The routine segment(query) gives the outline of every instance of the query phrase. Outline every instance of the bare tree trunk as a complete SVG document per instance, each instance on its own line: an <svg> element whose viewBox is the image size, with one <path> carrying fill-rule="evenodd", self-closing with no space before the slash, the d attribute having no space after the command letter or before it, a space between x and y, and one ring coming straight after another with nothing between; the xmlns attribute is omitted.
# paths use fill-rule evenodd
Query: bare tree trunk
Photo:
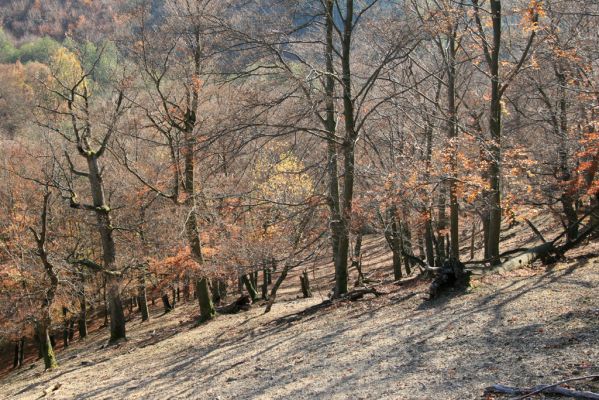
<svg viewBox="0 0 599 400"><path fill-rule="evenodd" d="M138 287L138 303L139 309L141 313L142 318L142 322L149 321L150 318L149 313L147 302L145 275L146 273L144 269L140 273Z"/></svg>
<svg viewBox="0 0 599 400"><path fill-rule="evenodd" d="M330 224L332 243L333 257L333 261L336 265L337 256L339 252L340 220L341 219L340 210L339 184L338 177L338 159L336 139L336 128L334 99L335 93L335 72L333 62L333 26L334 22L333 18L334 0L327 0L325 13L326 23L326 45L325 50L326 70L327 72L325 80L326 114L325 126L327 133L327 169L329 189Z"/></svg>
<svg viewBox="0 0 599 400"><path fill-rule="evenodd" d="M22 336L19 342L19 359L18 363L19 367L23 366L24 362L25 352L25 338L26 337Z"/></svg>
<svg viewBox="0 0 599 400"><path fill-rule="evenodd" d="M263 280L262 281L262 299L264 300L268 300L268 292L269 276L270 272L266 266L262 271Z"/></svg>
<svg viewBox="0 0 599 400"><path fill-rule="evenodd" d="M446 258L445 245L445 230L447 227L446 200L446 186L441 184L437 205L438 210L437 229L437 242L436 251L437 261L437 265L442 265Z"/></svg>
<svg viewBox="0 0 599 400"><path fill-rule="evenodd" d="M489 229L488 246L489 256L492 260L492 264L496 265L500 263L499 254L499 248L502 210L501 209L501 190L500 186L501 176L501 172L500 168L501 162L501 101L499 67L501 38L501 0L490 0L493 29L493 39L491 47L491 54L489 60L489 69L491 77L491 98L489 126L491 137L488 150L490 155L489 166L489 172L490 192L488 197L490 210L489 213Z"/></svg>
<svg viewBox="0 0 599 400"><path fill-rule="evenodd" d="M339 246L335 269L335 296L340 296L348 292L348 269L349 241L352 211L355 171L355 147L357 136L355 121L354 106L352 94L351 51L352 34L354 26L354 0L345 0L345 18L343 18L343 27L341 57L343 96L343 111L345 130L345 135L342 146L344 157L343 186L343 193L340 213L339 236Z"/></svg>
<svg viewBox="0 0 599 400"><path fill-rule="evenodd" d="M80 340L86 337L88 332L87 329L87 302L85 290L85 280L84 273L85 272L81 271L81 275L79 293L78 292L79 303L80 309L78 319L78 329Z"/></svg>
<svg viewBox="0 0 599 400"><path fill-rule="evenodd" d="M107 277L105 276L103 277L102 292L103 303L104 313L104 317L103 326L108 326L109 310L109 305L107 295Z"/></svg>
<svg viewBox="0 0 599 400"><path fill-rule="evenodd" d="M63 316L63 347L66 348L69 346L69 319L67 318L68 310L67 308L63 306L62 310Z"/></svg>
<svg viewBox="0 0 599 400"><path fill-rule="evenodd" d="M450 177L449 182L450 214L450 249L449 256L455 260L459 260L459 207L457 197L457 156L458 146L457 139L458 135L457 124L456 92L456 59L456 45L455 41L457 33L457 26L453 25L449 33L449 39L447 55L448 83L447 91L449 120L448 121L448 132L450 151Z"/></svg>

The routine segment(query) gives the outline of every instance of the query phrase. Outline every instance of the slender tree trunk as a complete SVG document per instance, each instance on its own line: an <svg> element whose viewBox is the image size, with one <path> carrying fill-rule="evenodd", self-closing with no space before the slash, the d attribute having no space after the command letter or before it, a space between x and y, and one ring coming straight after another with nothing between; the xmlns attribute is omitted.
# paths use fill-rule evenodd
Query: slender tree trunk
<svg viewBox="0 0 599 400"><path fill-rule="evenodd" d="M352 260L352 268L355 268L358 273L358 278L356 284L356 286L362 285L364 281L364 276L362 272L362 265L361 260L362 256L361 252L363 236L361 232L357 233L355 242L353 255Z"/></svg>
<svg viewBox="0 0 599 400"><path fill-rule="evenodd" d="M457 32L457 27L453 25L449 35L447 64L448 68L448 85L447 89L449 118L448 123L448 134L450 150L450 174L449 185L450 209L450 243L451 245L449 254L452 259L459 260L459 207L457 197L457 158L458 146L457 139L458 135L457 124L456 89L456 59L456 45L455 41Z"/></svg>
<svg viewBox="0 0 599 400"><path fill-rule="evenodd" d="M491 79L491 99L489 124L491 136L491 141L489 145L489 152L490 156L489 165L489 180L490 184L489 203L490 208L489 217L489 227L488 248L489 256L492 260L491 264L496 265L500 263L499 256L499 248L502 210L501 207L501 190L500 186L501 176L501 99L500 86L499 65L501 38L501 0L490 0L493 29L493 42L491 48L490 66L489 64Z"/></svg>
<svg viewBox="0 0 599 400"><path fill-rule="evenodd" d="M67 317L68 309L64 306L62 310L63 314L63 347L66 348L69 346L69 320Z"/></svg>
<svg viewBox="0 0 599 400"><path fill-rule="evenodd" d="M437 231L437 242L436 253L438 261L436 265L441 265L445 261L446 257L445 246L445 231L447 227L446 200L446 186L441 184L438 200L437 206L438 210Z"/></svg>
<svg viewBox="0 0 599 400"><path fill-rule="evenodd" d="M402 251L408 254L413 255L411 240L411 234L410 229L405 220L399 222L400 228L401 247ZM411 261L408 257L404 257L404 265L407 276L411 275L411 270L412 266Z"/></svg>
<svg viewBox="0 0 599 400"><path fill-rule="evenodd" d="M25 338L24 336L20 338L19 345L19 356L18 365L19 367L23 366L24 362L25 352Z"/></svg>
<svg viewBox="0 0 599 400"><path fill-rule="evenodd" d="M143 269L140 273L138 287L138 303L139 309L141 313L142 318L142 322L149 321L150 317L148 308L147 299L146 285L145 278L146 271Z"/></svg>
<svg viewBox="0 0 599 400"><path fill-rule="evenodd" d="M574 240L578 235L577 213L575 207L576 200L574 194L575 192L569 166L569 154L568 149L570 145L568 139L568 125L567 108L566 89L567 81L564 73L558 65L554 65L555 74L558 82L559 108L559 123L554 123L559 141L560 145L558 151L560 175L559 179L562 186L562 194L560 198L568 226L567 237L569 241Z"/></svg>
<svg viewBox="0 0 599 400"><path fill-rule="evenodd" d="M333 261L336 266L336 261L339 251L340 221L341 217L340 212L339 182L338 177L338 159L336 139L336 128L334 98L335 94L335 72L333 62L333 28L334 21L333 16L334 0L327 0L325 13L326 17L326 44L325 51L326 69L327 73L325 79L326 114L325 127L327 134L327 168L329 191L330 224L332 243Z"/></svg>
<svg viewBox="0 0 599 400"><path fill-rule="evenodd" d="M265 267L262 272L263 279L262 282L262 299L264 300L268 300L268 287L269 281L268 283L269 277L269 271L267 267Z"/></svg>
<svg viewBox="0 0 599 400"><path fill-rule="evenodd" d="M104 317L103 326L108 326L109 312L109 306L107 294L107 277L104 277L103 280L102 290L104 314Z"/></svg>
<svg viewBox="0 0 599 400"><path fill-rule="evenodd" d="M79 299L79 303L80 309L77 324L78 322L78 329L80 340L86 337L88 332L87 331L87 305L85 289L85 279L82 271L81 273L81 278L79 291L78 295Z"/></svg>
<svg viewBox="0 0 599 400"><path fill-rule="evenodd" d="M189 274L187 271L184 275L183 292L183 298L185 302L188 302L190 299L190 281Z"/></svg>

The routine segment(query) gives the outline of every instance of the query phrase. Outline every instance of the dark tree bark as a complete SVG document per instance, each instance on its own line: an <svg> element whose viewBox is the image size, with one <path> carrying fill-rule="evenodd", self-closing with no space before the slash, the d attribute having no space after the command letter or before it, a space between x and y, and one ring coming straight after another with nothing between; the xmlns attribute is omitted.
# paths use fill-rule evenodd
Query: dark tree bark
<svg viewBox="0 0 599 400"><path fill-rule="evenodd" d="M138 304L139 308L142 318L142 322L149 321L150 317L147 302L146 281L145 277L146 273L145 269L142 269L139 276L138 291Z"/></svg>
<svg viewBox="0 0 599 400"><path fill-rule="evenodd" d="M67 308L63 306L62 310L63 316L63 347L66 348L69 346L69 319L67 318L68 310Z"/></svg>
<svg viewBox="0 0 599 400"><path fill-rule="evenodd" d="M168 294L164 293L163 293L161 297L162 303L163 303L164 311L165 314L168 313L173 310L173 308L169 300Z"/></svg>
<svg viewBox="0 0 599 400"><path fill-rule="evenodd" d="M261 296L263 300L268 300L268 290L269 278L270 272L268 268L264 268L262 271L262 277L263 277L261 290L262 288L262 296Z"/></svg>

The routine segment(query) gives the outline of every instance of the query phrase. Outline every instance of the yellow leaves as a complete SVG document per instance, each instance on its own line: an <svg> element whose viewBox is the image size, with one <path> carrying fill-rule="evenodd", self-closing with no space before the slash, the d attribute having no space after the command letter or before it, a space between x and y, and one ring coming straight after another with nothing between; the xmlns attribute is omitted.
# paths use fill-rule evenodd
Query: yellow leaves
<svg viewBox="0 0 599 400"><path fill-rule="evenodd" d="M258 161L255 168L258 175L266 175L267 179L257 187L263 197L273 201L287 204L294 203L300 203L313 192L313 185L311 177L305 172L303 163L291 152L285 152L279 155L279 160L273 164L263 159Z"/></svg>
<svg viewBox="0 0 599 400"><path fill-rule="evenodd" d="M70 88L74 87L81 79L84 73L78 58L75 54L64 47L60 47L52 56L50 62L50 66L54 79L58 80L59 89ZM83 82L84 86L87 83Z"/></svg>

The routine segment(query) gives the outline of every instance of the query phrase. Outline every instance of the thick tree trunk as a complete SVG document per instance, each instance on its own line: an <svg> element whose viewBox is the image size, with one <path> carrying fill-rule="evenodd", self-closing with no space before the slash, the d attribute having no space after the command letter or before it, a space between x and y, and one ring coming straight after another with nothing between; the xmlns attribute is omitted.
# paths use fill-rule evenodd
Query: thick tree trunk
<svg viewBox="0 0 599 400"><path fill-rule="evenodd" d="M36 329L38 336L40 339L40 347L44 364L46 370L54 368L58 366L53 349L49 332L49 325L48 321L41 321L36 324Z"/></svg>
<svg viewBox="0 0 599 400"><path fill-rule="evenodd" d="M163 305L165 315L167 313L168 313L173 310L173 308L169 300L168 294L167 293L163 293L161 297L161 298Z"/></svg>

